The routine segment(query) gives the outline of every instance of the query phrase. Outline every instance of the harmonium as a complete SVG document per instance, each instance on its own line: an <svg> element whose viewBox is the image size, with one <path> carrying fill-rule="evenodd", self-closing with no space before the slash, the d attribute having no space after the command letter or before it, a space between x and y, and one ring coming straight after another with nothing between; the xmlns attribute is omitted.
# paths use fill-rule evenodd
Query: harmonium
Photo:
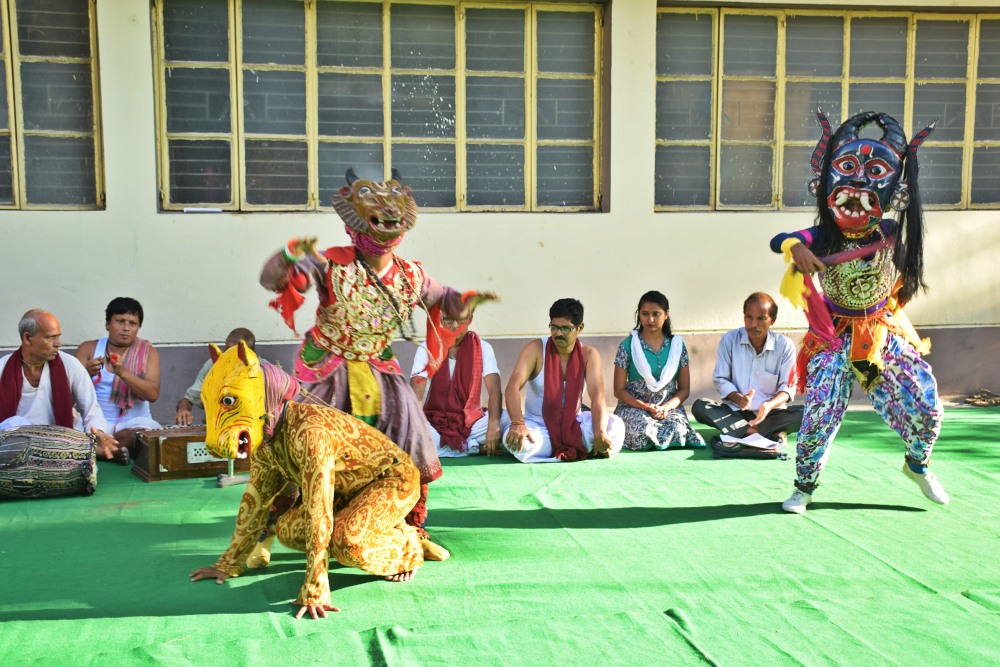
<svg viewBox="0 0 1000 667"><path fill-rule="evenodd" d="M141 479L146 482L203 477L214 477L228 472L228 459L214 457L206 450L206 427L202 425L158 430L145 430L137 432L137 448L133 459L132 472ZM236 473L248 473L250 469L250 458L234 461Z"/></svg>

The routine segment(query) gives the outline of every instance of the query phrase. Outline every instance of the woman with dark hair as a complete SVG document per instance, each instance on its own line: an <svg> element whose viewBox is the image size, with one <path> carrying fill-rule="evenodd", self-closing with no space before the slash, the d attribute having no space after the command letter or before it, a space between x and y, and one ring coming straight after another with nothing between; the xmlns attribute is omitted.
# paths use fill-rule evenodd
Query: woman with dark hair
<svg viewBox="0 0 1000 667"><path fill-rule="evenodd" d="M705 447L704 439L691 427L681 403L690 395L690 380L688 354L682 337L672 334L669 316L669 303L666 297L658 291L650 291L641 296L636 313L637 323L630 336L621 342L615 359L614 380L614 395L619 401L614 413L626 423L625 448L637 451L687 446Z"/></svg>

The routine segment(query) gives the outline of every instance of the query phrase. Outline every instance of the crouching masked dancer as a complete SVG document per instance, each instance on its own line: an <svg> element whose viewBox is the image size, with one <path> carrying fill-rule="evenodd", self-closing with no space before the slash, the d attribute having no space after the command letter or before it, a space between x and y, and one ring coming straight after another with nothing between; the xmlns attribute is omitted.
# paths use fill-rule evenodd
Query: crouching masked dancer
<svg viewBox="0 0 1000 667"><path fill-rule="evenodd" d="M417 531L404 520L420 496L420 474L411 459L379 431L339 411L324 407L292 402L299 389L297 382L278 368L264 362L242 341L224 353L212 345L213 366L201 388L207 423L206 447L214 457L251 459L250 479L242 498L231 544L213 567L203 567L191 573L191 581L214 578L219 584L242 573L244 564L269 519L270 508L288 482L300 488L300 501L282 514L274 529L281 544L307 554L305 581L295 602L299 607L297 619L308 611L313 619L339 609L331 606L327 559L396 581L409 580L425 559Z"/></svg>
<svg viewBox="0 0 1000 667"><path fill-rule="evenodd" d="M351 169L347 171L347 183L332 200L354 245L317 251L314 239L293 239L264 265L260 281L264 287L280 294L272 304L294 331L293 313L305 299L302 295L312 284L320 299L315 326L307 332L296 356L294 373L302 388L301 401L334 407L378 429L409 455L420 471L421 497L407 521L418 529L427 560L445 560L449 552L431 542L424 528L427 518L426 502L427 485L442 474L434 440L421 406L400 369L390 345L393 337L407 324L416 305L460 321L470 316L477 305L497 298L491 293L468 292L461 294L432 280L419 263L403 259L392 253L416 221L417 209L409 187L402 186L399 171L392 169L393 180L378 183L359 179ZM429 369L436 370L447 355L439 331L429 330ZM265 534L261 546L267 547Z"/></svg>
<svg viewBox="0 0 1000 667"><path fill-rule="evenodd" d="M804 513L816 488L857 378L876 411L904 440L906 452L902 473L918 485L927 499L945 505L950 499L928 467L931 452L940 431L943 409L931 368L921 357L929 352L930 340L921 340L901 309L925 286L923 279L923 217L919 198L917 149L935 127L933 123L908 143L898 121L883 113L865 112L852 117L834 133L821 109L816 116L824 132L811 158L815 176L808 189L818 198L818 226L790 234L780 234L771 241L771 248L792 263L782 285L781 293L806 310L809 324L791 380L806 397L805 415L798 436L795 491L782 507L787 512ZM880 140L859 139L859 133L873 122L883 131ZM809 275L819 272L820 294ZM898 213L899 221L884 217L890 208Z"/></svg>

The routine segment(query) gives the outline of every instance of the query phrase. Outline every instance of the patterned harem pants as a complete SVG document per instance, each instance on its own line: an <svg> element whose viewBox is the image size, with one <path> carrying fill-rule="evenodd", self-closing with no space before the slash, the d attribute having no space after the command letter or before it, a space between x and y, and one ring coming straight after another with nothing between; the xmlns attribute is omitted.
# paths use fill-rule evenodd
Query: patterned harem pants
<svg viewBox="0 0 1000 667"><path fill-rule="evenodd" d="M889 332L883 355L884 366L880 379L867 395L874 409L890 427L903 438L906 448L906 461L927 464L934 444L940 432L943 410L932 369L905 339ZM806 493L812 493L818 485L820 474L826 462L852 392L855 375L848 357L850 332L842 335L832 347L817 354L809 361L805 413L797 441L796 478L795 486Z"/></svg>
<svg viewBox="0 0 1000 667"><path fill-rule="evenodd" d="M419 498L421 489L418 471L407 458L391 466L378 478L362 486L352 496L350 491L336 499L334 521L329 554L342 565L361 569L376 575L391 575L414 570L423 563L423 551L416 529L403 521ZM306 551L306 533L312 529L302 503L282 514L275 527L275 533L279 541L286 547L300 551ZM346 476L350 473L337 472L337 476Z"/></svg>

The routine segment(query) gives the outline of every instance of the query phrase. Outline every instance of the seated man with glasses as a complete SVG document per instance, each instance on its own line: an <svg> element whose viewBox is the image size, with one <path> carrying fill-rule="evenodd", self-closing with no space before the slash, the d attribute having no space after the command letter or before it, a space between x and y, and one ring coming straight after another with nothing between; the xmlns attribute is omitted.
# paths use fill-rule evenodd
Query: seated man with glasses
<svg viewBox="0 0 1000 667"><path fill-rule="evenodd" d="M583 305L575 299L559 299L549 310L551 336L529 342L520 353L515 369L506 387L505 397L512 422L505 434L505 447L523 463L536 463L583 460L592 454L595 458L606 458L622 449L625 435L625 425L621 418L607 412L604 396L604 384L600 355L596 349L580 343L577 339L583 330ZM580 412L585 384L592 408L591 412ZM527 391L523 415L521 408L520 391L527 384Z"/></svg>
<svg viewBox="0 0 1000 667"><path fill-rule="evenodd" d="M439 458L458 457L480 454L504 455L501 440L502 430L510 423L506 411L502 410L502 395L500 375L493 347L468 328L474 317L470 316L460 320L440 315L440 325L437 329L447 350L447 363L433 372L429 367L428 349L422 346L417 349L411 373L410 384L419 400L423 400L423 411L430 424ZM488 396L488 408L484 411L481 405L481 393L484 382Z"/></svg>

